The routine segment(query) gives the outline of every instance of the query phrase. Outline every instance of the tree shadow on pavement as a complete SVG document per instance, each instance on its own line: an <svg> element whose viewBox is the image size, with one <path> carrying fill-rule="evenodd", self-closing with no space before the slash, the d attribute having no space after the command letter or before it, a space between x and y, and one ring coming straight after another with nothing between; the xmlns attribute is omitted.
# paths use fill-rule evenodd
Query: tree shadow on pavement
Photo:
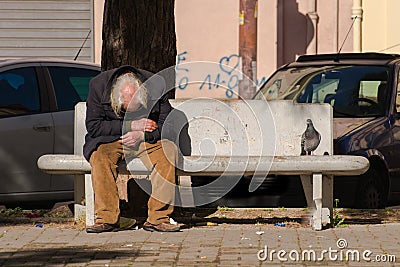
<svg viewBox="0 0 400 267"><path fill-rule="evenodd" d="M0 251L0 266L37 266L41 264L49 265L56 264L80 264L84 265L88 264L92 261L104 261L103 267L109 261L123 260L125 263L131 261L133 262L136 257L157 256L159 252L153 251L142 251L139 245L127 246L124 247L120 244L112 244L112 246L86 247L88 246L72 247L44 248L21 249L17 251L7 250Z"/></svg>

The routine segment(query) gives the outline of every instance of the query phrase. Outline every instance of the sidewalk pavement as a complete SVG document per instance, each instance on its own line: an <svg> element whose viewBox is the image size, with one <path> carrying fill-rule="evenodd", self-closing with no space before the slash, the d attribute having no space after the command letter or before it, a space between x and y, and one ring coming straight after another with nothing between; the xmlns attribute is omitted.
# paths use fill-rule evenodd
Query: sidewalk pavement
<svg viewBox="0 0 400 267"><path fill-rule="evenodd" d="M141 229L99 234L88 234L82 229L67 223L61 224L50 224L10 225L0 226L0 266L193 266L328 266L400 266L400 223L393 223L370 225L352 225L320 231L314 231L307 227L268 223L234 224L225 223L208 226L197 226L184 229L177 233L148 232Z"/></svg>

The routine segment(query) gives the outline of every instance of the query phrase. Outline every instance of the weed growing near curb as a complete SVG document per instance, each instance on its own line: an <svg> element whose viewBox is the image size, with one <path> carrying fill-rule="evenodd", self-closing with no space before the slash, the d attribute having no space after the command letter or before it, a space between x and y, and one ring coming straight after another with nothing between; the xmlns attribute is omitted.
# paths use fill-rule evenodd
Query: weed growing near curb
<svg viewBox="0 0 400 267"><path fill-rule="evenodd" d="M23 211L22 208L18 207L14 208L10 208L6 209L0 211L0 215L1 214L7 217L12 217L19 216L23 215Z"/></svg>
<svg viewBox="0 0 400 267"><path fill-rule="evenodd" d="M341 218L339 211L337 210L339 201L339 199L335 199L334 202L335 202L335 206L333 210L333 222L332 220L333 227L346 227L347 225L348 224L344 224L345 218Z"/></svg>

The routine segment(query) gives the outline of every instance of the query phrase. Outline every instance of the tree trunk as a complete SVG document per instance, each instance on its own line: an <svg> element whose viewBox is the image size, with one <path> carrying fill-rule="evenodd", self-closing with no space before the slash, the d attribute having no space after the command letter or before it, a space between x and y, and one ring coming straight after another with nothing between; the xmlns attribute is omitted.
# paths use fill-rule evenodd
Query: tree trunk
<svg viewBox="0 0 400 267"><path fill-rule="evenodd" d="M174 15L174 4L175 0L105 0L103 20L103 31L102 60L101 64L102 70L107 70L124 65L130 65L156 73L167 68L175 65L176 61L176 41ZM167 90L174 88L174 81L169 80L175 76L168 70L167 85Z"/></svg>

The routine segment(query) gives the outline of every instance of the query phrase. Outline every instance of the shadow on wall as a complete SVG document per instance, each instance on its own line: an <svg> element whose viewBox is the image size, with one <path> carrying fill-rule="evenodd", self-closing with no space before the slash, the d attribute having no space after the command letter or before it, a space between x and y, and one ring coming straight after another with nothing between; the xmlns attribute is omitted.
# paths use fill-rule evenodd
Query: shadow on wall
<svg viewBox="0 0 400 267"><path fill-rule="evenodd" d="M296 60L296 56L306 54L308 45L310 44L313 38L315 30L310 18L299 11L297 0L278 0L278 17L277 15L278 23L277 53L278 57L277 62L279 67L285 64Z"/></svg>

